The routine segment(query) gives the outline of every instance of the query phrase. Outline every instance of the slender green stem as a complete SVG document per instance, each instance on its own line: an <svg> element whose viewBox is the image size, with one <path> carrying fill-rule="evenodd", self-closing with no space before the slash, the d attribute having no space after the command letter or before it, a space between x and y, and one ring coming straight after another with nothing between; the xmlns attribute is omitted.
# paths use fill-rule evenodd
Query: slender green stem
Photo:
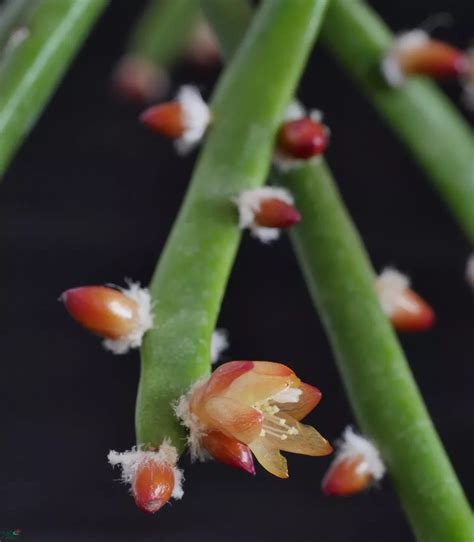
<svg viewBox="0 0 474 542"><path fill-rule="evenodd" d="M35 122L77 50L106 4L106 0L36 0L19 21L29 32L28 37L13 50L2 64L0 71L0 177L4 173L14 153Z"/></svg>
<svg viewBox="0 0 474 542"><path fill-rule="evenodd" d="M219 83L212 102L214 123L199 159L188 191L151 283L156 328L146 335L142 349L142 367L136 411L137 441L157 446L166 437L170 437L179 450L183 450L185 433L173 414L171 404L199 378L210 371L210 341L225 288L240 240L237 216L230 199L242 191L262 185L269 170L274 136L286 106L294 91L325 11L327 0L264 0L241 46Z"/></svg>
<svg viewBox="0 0 474 542"><path fill-rule="evenodd" d="M230 2L226 0L201 0L201 4L204 14L212 27L219 29L219 39L220 45L228 61L237 49L242 40L244 34L251 21L253 13L250 3L246 0L238 0Z"/></svg>
<svg viewBox="0 0 474 542"><path fill-rule="evenodd" d="M327 167L322 163L317 165L309 165L279 178L295 197L296 204L303 217L302 223L292 231L291 237L309 288L330 340L333 351L360 428L377 443L411 524L419 542L468 542L474 539L474 525L469 505L430 419L397 338L382 311L374 291L374 273L357 232L344 206Z"/></svg>
<svg viewBox="0 0 474 542"><path fill-rule="evenodd" d="M188 41L191 30L199 15L199 2L195 0L149 0L148 5L133 28L128 45L128 52L151 61L160 67L167 67L175 61Z"/></svg>
<svg viewBox="0 0 474 542"><path fill-rule="evenodd" d="M436 189L449 207L470 241L474 243L474 138L470 128L450 102L432 82L420 77L412 78L401 88L389 88L382 80L380 73L380 61L392 43L394 36L372 9L359 0L332 0L322 31L322 40L349 73L399 137L405 144L432 181Z"/></svg>
<svg viewBox="0 0 474 542"><path fill-rule="evenodd" d="M358 422L362 430L377 442L419 542L466 542L474 540L474 527L469 506L428 414L397 338L382 311L374 290L375 275L360 238L345 208L328 168L322 159L288 173L275 175L294 195L303 220L292 232L291 237L313 298L329 336L336 360ZM220 37L224 27L217 24L214 29ZM202 0L212 10L211 4L220 0Z"/></svg>

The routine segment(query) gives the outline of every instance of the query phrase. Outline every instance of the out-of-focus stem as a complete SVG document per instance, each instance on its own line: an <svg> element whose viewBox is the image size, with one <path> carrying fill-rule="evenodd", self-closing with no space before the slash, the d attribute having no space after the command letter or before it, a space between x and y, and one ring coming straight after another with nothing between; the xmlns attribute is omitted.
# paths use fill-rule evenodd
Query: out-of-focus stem
<svg viewBox="0 0 474 542"><path fill-rule="evenodd" d="M332 0L322 30L322 41L353 78L427 174L436 189L449 207L470 241L474 243L474 137L470 128L452 104L432 82L423 77L411 77L402 88L390 88L382 79L380 69L381 59L393 42L393 34L373 10L360 0Z"/></svg>
<svg viewBox="0 0 474 542"><path fill-rule="evenodd" d="M0 176L2 176L15 152L34 124L69 64L98 17L107 4L106 0L36 0L15 16L15 24L23 26L27 33L25 39L15 47L8 51L0 66Z"/></svg>
<svg viewBox="0 0 474 542"><path fill-rule="evenodd" d="M149 0L148 4L135 25L131 33L127 50L131 54L151 61L160 67L167 67L175 61L188 41L193 27L198 19L199 11L199 2L195 0Z"/></svg>
<svg viewBox="0 0 474 542"><path fill-rule="evenodd" d="M264 184L270 165L274 138L284 111L294 91L321 22L328 0L264 0L241 46L220 80L212 101L214 120L192 178L191 183L150 285L153 300L156 329L146 334L142 350L142 367L136 411L137 439L139 443L158 446L167 436L181 452L185 443L185 433L173 413L172 405L197 379L210 371L210 342L223 295L240 240L239 221L230 198L245 190Z"/></svg>

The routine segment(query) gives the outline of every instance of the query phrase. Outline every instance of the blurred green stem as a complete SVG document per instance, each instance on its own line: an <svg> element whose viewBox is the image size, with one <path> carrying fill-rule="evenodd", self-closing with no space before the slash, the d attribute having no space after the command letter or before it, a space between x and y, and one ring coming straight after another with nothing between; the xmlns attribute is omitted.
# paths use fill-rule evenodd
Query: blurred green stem
<svg viewBox="0 0 474 542"><path fill-rule="evenodd" d="M127 49L129 53L151 61L158 67L167 68L175 61L189 40L192 29L198 19L199 13L199 0L149 0L148 4L132 29Z"/></svg>
<svg viewBox="0 0 474 542"><path fill-rule="evenodd" d="M322 30L321 39L330 51L342 64L346 72L352 77L411 153L430 178L434 186L448 206L470 241L474 243L474 137L470 128L449 100L429 79L418 77L411 77L402 88L390 88L382 79L380 68L381 59L393 42L394 36L374 11L361 0L332 0Z"/></svg>
<svg viewBox="0 0 474 542"><path fill-rule="evenodd" d="M27 33L24 40L7 53L0 66L0 178L4 173L16 150L31 129L78 49L107 3L106 0L36 0L15 17L15 24L21 25Z"/></svg>

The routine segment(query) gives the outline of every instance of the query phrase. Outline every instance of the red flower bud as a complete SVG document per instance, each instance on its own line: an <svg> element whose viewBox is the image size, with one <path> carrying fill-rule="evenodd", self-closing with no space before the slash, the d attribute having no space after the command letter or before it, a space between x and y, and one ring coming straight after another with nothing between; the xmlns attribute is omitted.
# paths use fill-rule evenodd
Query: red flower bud
<svg viewBox="0 0 474 542"><path fill-rule="evenodd" d="M229 437L218 431L210 431L201 438L201 444L214 459L222 463L245 471L255 476L255 469L252 454L248 446L235 439Z"/></svg>
<svg viewBox="0 0 474 542"><path fill-rule="evenodd" d="M280 129L277 136L277 146L280 153L294 159L307 159L322 154L325 150L328 144L328 132L327 127L311 118L307 116L299 119L285 122Z"/></svg>
<svg viewBox="0 0 474 542"><path fill-rule="evenodd" d="M297 209L292 205L278 198L271 198L261 201L259 209L255 214L254 219L254 223L258 226L272 228L288 228L299 222L301 218L301 216Z"/></svg>

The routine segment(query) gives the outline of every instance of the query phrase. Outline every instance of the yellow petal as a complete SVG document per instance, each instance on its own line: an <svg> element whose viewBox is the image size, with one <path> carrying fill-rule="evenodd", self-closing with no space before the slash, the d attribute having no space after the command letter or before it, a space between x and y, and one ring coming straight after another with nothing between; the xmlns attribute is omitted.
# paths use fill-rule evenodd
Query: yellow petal
<svg viewBox="0 0 474 542"><path fill-rule="evenodd" d="M224 397L214 397L207 401L205 407L206 418L205 424L212 428L217 429L241 442L247 444L256 439L259 435L261 430L263 419L263 415L253 408L247 406L235 400Z"/></svg>
<svg viewBox="0 0 474 542"><path fill-rule="evenodd" d="M265 437L273 447L277 447L283 451L311 456L323 456L332 453L333 449L327 440L312 426L301 424L289 416L279 413L278 415L282 417L286 420L288 426L295 429L295 434L291 434L293 431L284 434L284 440L267 432Z"/></svg>
<svg viewBox="0 0 474 542"><path fill-rule="evenodd" d="M277 449L268 444L265 438L258 438L249 445L249 446L259 463L270 473L280 478L288 478L288 468L286 459L281 455Z"/></svg>

